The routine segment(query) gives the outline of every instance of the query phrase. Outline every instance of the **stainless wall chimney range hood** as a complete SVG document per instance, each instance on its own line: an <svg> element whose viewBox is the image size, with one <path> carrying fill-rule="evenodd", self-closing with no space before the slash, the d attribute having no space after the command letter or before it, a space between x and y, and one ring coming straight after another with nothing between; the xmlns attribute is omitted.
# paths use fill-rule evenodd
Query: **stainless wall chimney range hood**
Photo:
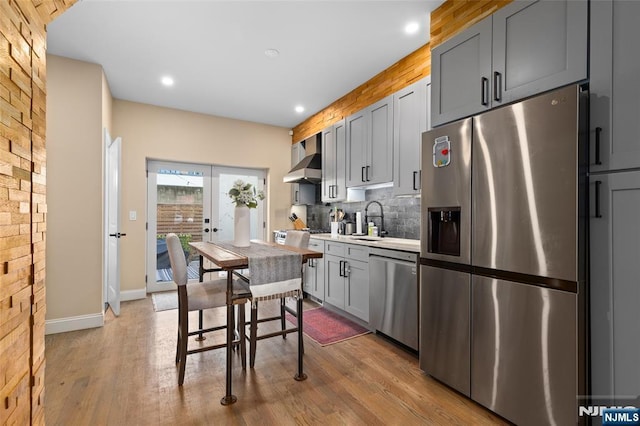
<svg viewBox="0 0 640 426"><path fill-rule="evenodd" d="M321 182L322 175L321 150L321 132L306 139L303 142L305 149L306 156L285 175L283 179L284 183L296 183L317 184Z"/></svg>

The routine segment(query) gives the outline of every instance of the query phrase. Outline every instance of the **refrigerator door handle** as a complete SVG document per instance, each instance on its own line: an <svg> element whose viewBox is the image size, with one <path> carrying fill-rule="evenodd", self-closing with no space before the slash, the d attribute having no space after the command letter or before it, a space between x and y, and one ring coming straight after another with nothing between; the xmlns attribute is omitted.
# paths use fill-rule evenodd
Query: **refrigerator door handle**
<svg viewBox="0 0 640 426"><path fill-rule="evenodd" d="M494 71L493 82L494 101L501 101L501 86L502 82L501 73L497 71Z"/></svg>
<svg viewBox="0 0 640 426"><path fill-rule="evenodd" d="M602 163L600 157L600 147L602 128L600 127L596 127L595 130L595 164L597 165L601 165Z"/></svg>
<svg viewBox="0 0 640 426"><path fill-rule="evenodd" d="M488 80L486 77L482 77L481 80L481 103L484 107L488 105L487 95L488 87Z"/></svg>
<svg viewBox="0 0 640 426"><path fill-rule="evenodd" d="M598 218L602 218L602 216L600 208L600 194L602 181L597 180L596 182L595 180L595 217Z"/></svg>

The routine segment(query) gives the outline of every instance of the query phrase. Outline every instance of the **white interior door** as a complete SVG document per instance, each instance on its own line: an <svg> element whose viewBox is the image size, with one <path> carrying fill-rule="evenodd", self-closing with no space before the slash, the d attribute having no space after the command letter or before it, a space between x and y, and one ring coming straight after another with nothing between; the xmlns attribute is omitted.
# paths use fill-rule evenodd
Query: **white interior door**
<svg viewBox="0 0 640 426"><path fill-rule="evenodd" d="M106 196L106 229L105 242L106 246L105 255L106 274L105 281L105 291L104 298L107 304L117 317L120 313L120 264L119 260L120 244L120 238L125 235L120 233L120 175L121 153L121 138L112 139L105 128L105 142L106 152L105 159L106 165L105 169L106 173L106 188L105 192Z"/></svg>
<svg viewBox="0 0 640 426"><path fill-rule="evenodd" d="M148 189L147 212L148 217L147 252L147 292L165 291L175 289L172 277L165 240L166 234L172 232L178 235L183 245L188 266L188 279L197 280L199 269L199 256L188 247L188 242L229 240L233 239L233 204L227 193L235 180L240 179L253 183L257 190L264 189L264 170L234 168L205 165L152 161L148 163ZM251 238L264 239L265 234L264 221L264 202L260 202L258 208L251 210Z"/></svg>

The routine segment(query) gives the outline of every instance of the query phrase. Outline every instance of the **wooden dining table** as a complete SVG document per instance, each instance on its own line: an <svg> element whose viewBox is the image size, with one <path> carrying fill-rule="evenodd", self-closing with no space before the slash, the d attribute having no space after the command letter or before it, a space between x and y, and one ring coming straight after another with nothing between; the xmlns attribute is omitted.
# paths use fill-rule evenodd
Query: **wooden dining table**
<svg viewBox="0 0 640 426"><path fill-rule="evenodd" d="M196 250L200 256L199 278L202 282L205 273L222 270L227 271L226 303L227 307L226 344L226 394L220 401L222 405L229 405L237 402L237 397L232 394L232 382L231 378L232 366L232 350L234 339L234 308L233 279L234 273L249 267L249 258L243 255L222 247L214 242L192 242L188 245ZM279 249L286 250L300 254L302 259L302 265L312 258L322 258L323 254L315 251L258 240L250 240L252 245L259 244L272 246ZM300 333L298 345L298 369L295 380L303 380L307 377L303 371L302 354L302 337ZM204 258L214 263L216 268L210 269L204 267ZM302 296L298 301L298 312L302 312Z"/></svg>

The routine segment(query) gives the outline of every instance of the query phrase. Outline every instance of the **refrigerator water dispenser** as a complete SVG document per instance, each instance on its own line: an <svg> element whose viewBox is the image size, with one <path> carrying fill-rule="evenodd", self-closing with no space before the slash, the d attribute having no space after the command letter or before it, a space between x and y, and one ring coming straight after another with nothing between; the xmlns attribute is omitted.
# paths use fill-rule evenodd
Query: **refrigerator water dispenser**
<svg viewBox="0 0 640 426"><path fill-rule="evenodd" d="M428 238L428 252L456 256L460 256L460 206L453 208L428 208L428 215L429 231Z"/></svg>

